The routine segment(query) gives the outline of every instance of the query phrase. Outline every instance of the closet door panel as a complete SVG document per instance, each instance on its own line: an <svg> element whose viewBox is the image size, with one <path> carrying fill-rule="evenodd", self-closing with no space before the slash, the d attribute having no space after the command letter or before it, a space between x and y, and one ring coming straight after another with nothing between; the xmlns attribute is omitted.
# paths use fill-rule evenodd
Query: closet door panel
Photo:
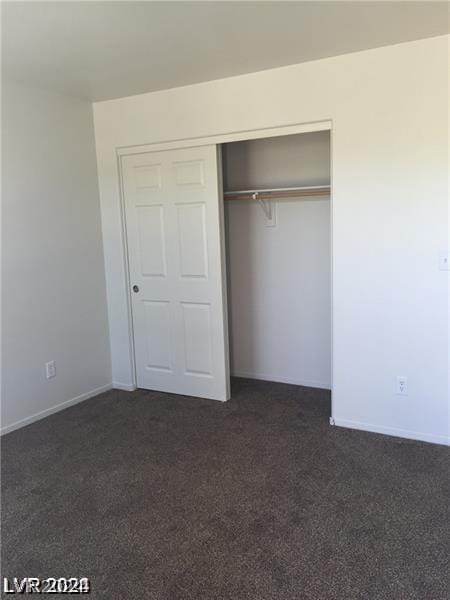
<svg viewBox="0 0 450 600"><path fill-rule="evenodd" d="M206 208L206 203L184 203L176 205L177 213L179 248L180 276L184 278L207 278L207 263L208 259L207 252Z"/></svg>
<svg viewBox="0 0 450 600"><path fill-rule="evenodd" d="M146 370L153 370L173 372L173 355L171 349L170 305L168 301L153 301L143 300L143 304L145 317L144 327L145 327L144 333L147 345L146 360Z"/></svg>
<svg viewBox="0 0 450 600"><path fill-rule="evenodd" d="M147 206L136 206L137 218L139 255L141 275L153 277L163 277L167 276L164 228L164 210L162 204Z"/></svg>
<svg viewBox="0 0 450 600"><path fill-rule="evenodd" d="M202 147L131 155L122 158L122 169L130 276L136 370L138 386L143 388L223 400L229 398L229 380L227 351L226 300L224 269L222 218L223 207L219 179L217 149L214 145Z"/></svg>

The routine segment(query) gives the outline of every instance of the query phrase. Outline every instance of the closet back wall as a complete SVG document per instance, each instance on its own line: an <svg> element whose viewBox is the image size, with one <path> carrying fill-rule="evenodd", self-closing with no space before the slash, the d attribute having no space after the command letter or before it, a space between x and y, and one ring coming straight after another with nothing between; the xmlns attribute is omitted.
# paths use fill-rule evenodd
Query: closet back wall
<svg viewBox="0 0 450 600"><path fill-rule="evenodd" d="M229 323L230 337L231 373L239 376L331 388L331 300L330 277L330 212L329 197L280 200L276 202L277 227L267 227L264 213L257 202L233 201L225 202L226 212ZM308 185L328 185L330 180L330 142L329 131L227 144L223 146L223 163L224 185L226 190L251 189Z"/></svg>

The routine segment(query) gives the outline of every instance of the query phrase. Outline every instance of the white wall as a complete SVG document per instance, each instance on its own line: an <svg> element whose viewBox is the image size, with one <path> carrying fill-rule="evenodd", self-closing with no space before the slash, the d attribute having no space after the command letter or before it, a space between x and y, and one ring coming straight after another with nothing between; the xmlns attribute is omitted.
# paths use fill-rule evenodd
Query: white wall
<svg viewBox="0 0 450 600"><path fill-rule="evenodd" d="M224 144L222 147L224 190L241 190L254 187L261 189L275 187L286 187L324 185L330 185L330 131L323 131L257 139Z"/></svg>
<svg viewBox="0 0 450 600"><path fill-rule="evenodd" d="M445 443L449 440L448 356L448 299L449 273L438 269L438 253L448 247L448 160L447 149L449 36L441 36L202 84L94 104L94 109L114 379L128 385L132 382L116 153L118 147L332 119L333 325L333 413L337 424ZM397 396L394 388L397 374L409 377L409 396Z"/></svg>
<svg viewBox="0 0 450 600"><path fill-rule="evenodd" d="M3 298L2 431L8 431L110 386L111 376L104 269L92 113L92 107L89 103L10 82L3 82L2 92L3 146ZM56 360L56 377L48 381L45 377L44 363L51 360Z"/></svg>
<svg viewBox="0 0 450 600"><path fill-rule="evenodd" d="M312 198L282 199L273 203L277 222L275 227L267 227L265 215L257 202L241 201L226 202L227 260L231 372L236 375L327 388L331 388L331 306L330 205L329 198ZM327 185L330 181L330 136L328 131L225 144L222 149L224 185L225 189L251 189L308 185Z"/></svg>

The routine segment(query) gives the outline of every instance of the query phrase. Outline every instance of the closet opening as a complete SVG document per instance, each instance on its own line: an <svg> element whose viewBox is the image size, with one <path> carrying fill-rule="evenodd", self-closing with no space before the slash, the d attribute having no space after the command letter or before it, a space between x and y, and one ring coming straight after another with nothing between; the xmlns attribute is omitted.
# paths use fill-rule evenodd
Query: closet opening
<svg viewBox="0 0 450 600"><path fill-rule="evenodd" d="M331 400L331 209L330 131L320 131L227 143L221 146L224 200L230 366L231 377L277 382L325 390L321 397L328 398L328 412Z"/></svg>

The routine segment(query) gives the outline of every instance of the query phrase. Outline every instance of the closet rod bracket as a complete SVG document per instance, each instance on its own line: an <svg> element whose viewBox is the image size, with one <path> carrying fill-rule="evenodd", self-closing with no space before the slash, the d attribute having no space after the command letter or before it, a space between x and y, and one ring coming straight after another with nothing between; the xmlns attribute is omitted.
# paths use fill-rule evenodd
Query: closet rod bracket
<svg viewBox="0 0 450 600"><path fill-rule="evenodd" d="M264 199L259 197L259 193L255 191L252 195L252 199L258 201L265 215L268 222L267 225L274 225L274 214L273 205L271 200Z"/></svg>

